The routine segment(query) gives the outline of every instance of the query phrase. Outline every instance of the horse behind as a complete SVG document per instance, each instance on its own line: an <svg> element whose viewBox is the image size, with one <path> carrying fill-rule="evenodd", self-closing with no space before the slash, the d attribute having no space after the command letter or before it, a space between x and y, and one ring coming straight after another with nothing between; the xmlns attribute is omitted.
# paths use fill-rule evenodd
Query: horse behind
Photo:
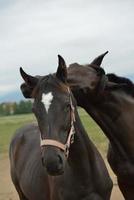
<svg viewBox="0 0 134 200"><path fill-rule="evenodd" d="M110 198L112 187L112 183L102 158L96 148L88 137L86 132L81 122L77 111L75 99L66 83L67 75L67 71L65 61L59 55L59 65L56 74L42 77L33 77L26 74L21 68L21 74L25 81L25 89L22 90L24 95L26 89L26 96L30 98L34 98L33 111L37 119L38 125L34 124L31 124L21 128L12 139L10 146L10 155L11 177L21 200L109 200Z"/></svg>
<svg viewBox="0 0 134 200"><path fill-rule="evenodd" d="M104 69L100 67L104 56L109 52L106 52L93 60L90 64L86 65L80 65L76 63L70 65L68 69L68 82L73 93L77 101L77 104L85 109L101 128L109 140L110 144L108 150L108 156L107 154L108 161L113 171L117 177L118 184L121 191L123 195L126 200L134 200L134 86L133 82L128 79L124 77L120 77L114 74L105 74Z"/></svg>

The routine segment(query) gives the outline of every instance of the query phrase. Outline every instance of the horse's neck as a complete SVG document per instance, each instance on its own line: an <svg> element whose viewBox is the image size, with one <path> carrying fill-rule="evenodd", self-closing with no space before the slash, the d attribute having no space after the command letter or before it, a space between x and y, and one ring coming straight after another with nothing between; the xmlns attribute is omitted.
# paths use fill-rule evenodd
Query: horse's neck
<svg viewBox="0 0 134 200"><path fill-rule="evenodd" d="M90 105L90 108L86 108L87 112L89 112L102 129L109 139L113 147L116 148L121 155L125 157L126 151L131 157L131 153L132 155L134 151L134 126L131 125L134 124L134 98L124 93L119 93L118 91L114 91L107 94L107 96L105 100L95 106L96 105Z"/></svg>
<svg viewBox="0 0 134 200"><path fill-rule="evenodd" d="M89 166L88 168L89 162L89 150L91 154L93 157L92 148L92 147L83 126L82 125L81 121L78 115L78 113L76 113L75 132L74 143L71 145L69 159L70 164L74 169L76 173L82 172L81 175L82 176L87 176L89 172Z"/></svg>

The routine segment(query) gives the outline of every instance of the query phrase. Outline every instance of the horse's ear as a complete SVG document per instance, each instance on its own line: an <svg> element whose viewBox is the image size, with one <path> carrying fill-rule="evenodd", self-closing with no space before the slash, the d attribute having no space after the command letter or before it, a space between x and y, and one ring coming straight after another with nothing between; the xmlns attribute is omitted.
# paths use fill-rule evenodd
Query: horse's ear
<svg viewBox="0 0 134 200"><path fill-rule="evenodd" d="M58 56L58 68L56 73L56 77L63 82L66 83L67 79L67 69L66 64L63 58L59 55Z"/></svg>
<svg viewBox="0 0 134 200"><path fill-rule="evenodd" d="M25 98L31 98L32 96L31 95L33 90L37 84L38 82L38 78L36 77L34 77L30 75L26 74L22 68L20 68L20 73L25 82L26 83L23 83L20 87L23 94Z"/></svg>
<svg viewBox="0 0 134 200"><path fill-rule="evenodd" d="M103 59L104 57L108 52L107 50L106 52L100 55L93 60L90 64L97 67L100 67Z"/></svg>
<svg viewBox="0 0 134 200"><path fill-rule="evenodd" d="M22 83L24 84L21 84L20 88L22 93L25 98L31 98L32 97L32 93L33 89L29 87L26 83Z"/></svg>
<svg viewBox="0 0 134 200"><path fill-rule="evenodd" d="M32 77L34 76L29 75L25 72L24 71L20 66L20 73L22 77L28 86L29 84L29 87L35 87L36 83L37 85L38 79L37 77Z"/></svg>

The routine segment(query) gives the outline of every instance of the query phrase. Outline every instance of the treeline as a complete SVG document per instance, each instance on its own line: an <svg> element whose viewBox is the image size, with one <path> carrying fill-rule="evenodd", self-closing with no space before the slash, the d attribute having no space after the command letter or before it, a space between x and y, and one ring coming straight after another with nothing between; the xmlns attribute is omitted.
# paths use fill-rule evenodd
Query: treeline
<svg viewBox="0 0 134 200"><path fill-rule="evenodd" d="M5 116L9 115L22 114L31 113L32 111L32 102L30 101L21 101L17 103L16 102L12 103L1 103L0 106L0 116Z"/></svg>

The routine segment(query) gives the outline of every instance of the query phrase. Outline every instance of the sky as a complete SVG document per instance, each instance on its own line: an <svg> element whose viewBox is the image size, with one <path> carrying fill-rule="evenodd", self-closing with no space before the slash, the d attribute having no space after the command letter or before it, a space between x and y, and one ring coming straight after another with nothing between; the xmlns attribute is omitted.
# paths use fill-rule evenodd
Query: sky
<svg viewBox="0 0 134 200"><path fill-rule="evenodd" d="M114 0L110 1L104 0L29 0L0 0L0 96L9 92L19 89L22 79L19 73L19 67L21 66L28 73L32 75L44 75L55 72L57 68L57 55L59 54L63 56L67 64L75 62L82 64L90 63L94 58L108 50L109 51L104 60L102 65L107 73L115 73L119 75L128 77L132 80L134 80L134 24L134 0Z"/></svg>

